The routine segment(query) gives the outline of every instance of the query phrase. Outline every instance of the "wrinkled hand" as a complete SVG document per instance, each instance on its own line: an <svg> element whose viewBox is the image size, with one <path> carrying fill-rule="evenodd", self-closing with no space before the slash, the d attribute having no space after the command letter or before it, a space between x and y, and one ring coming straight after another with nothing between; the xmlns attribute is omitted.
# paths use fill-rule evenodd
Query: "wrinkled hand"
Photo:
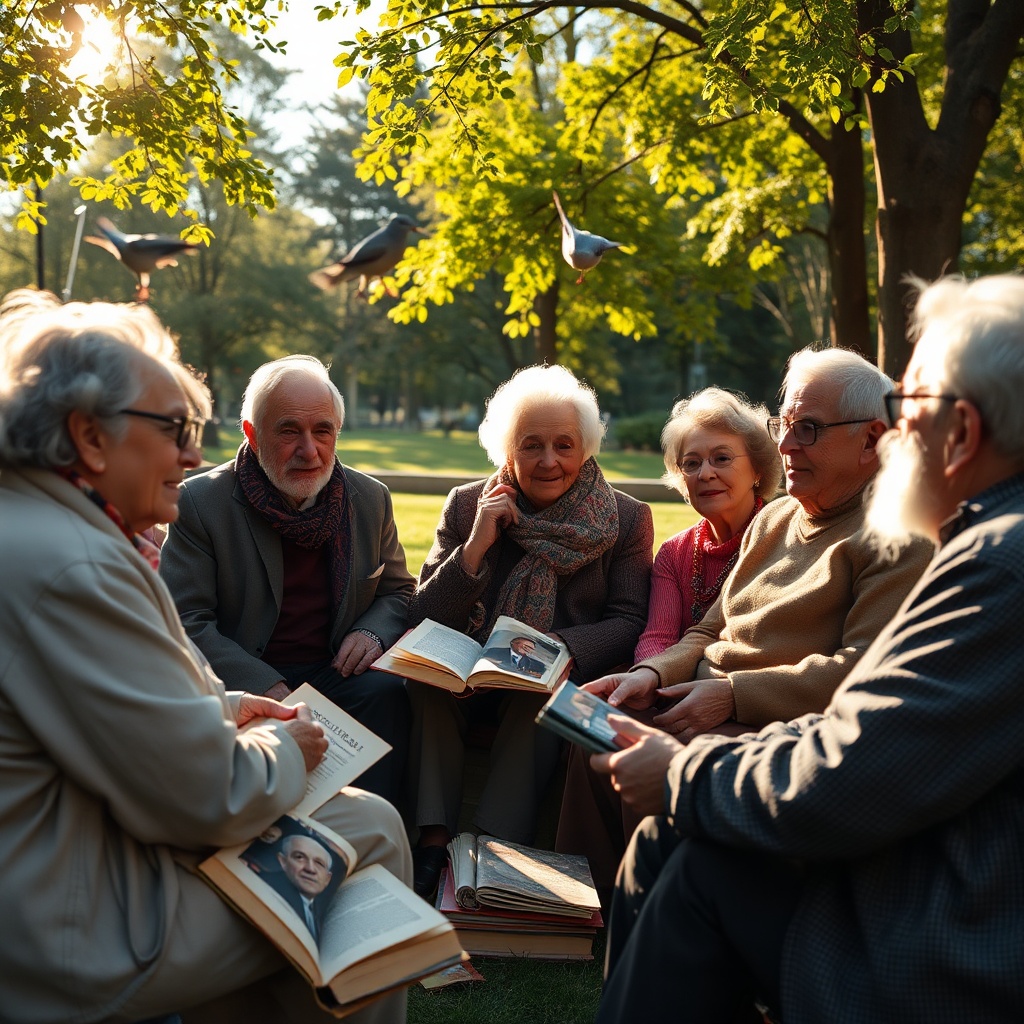
<svg viewBox="0 0 1024 1024"><path fill-rule="evenodd" d="M382 653L381 647L372 639L364 633L353 631L344 638L335 657L332 662L332 667L343 676L358 675L365 671Z"/></svg>
<svg viewBox="0 0 1024 1024"><path fill-rule="evenodd" d="M298 745L303 756L306 772L312 771L321 761L328 747L328 743L322 727L313 720L309 709L305 704L299 703L293 709L296 713L295 718L285 723L284 728Z"/></svg>
<svg viewBox="0 0 1024 1024"><path fill-rule="evenodd" d="M660 679L655 671L645 668L640 668L624 673L611 674L585 684L580 688L605 699L611 706L622 706L638 710L643 710L651 707L655 700Z"/></svg>
<svg viewBox="0 0 1024 1024"><path fill-rule="evenodd" d="M296 715L295 707L285 707L267 694L259 695L246 693L241 696L236 714L236 726L241 727L253 719L270 718L285 720L293 719ZM284 693L288 695L287 686Z"/></svg>
<svg viewBox="0 0 1024 1024"><path fill-rule="evenodd" d="M519 511L516 505L517 491L507 484L500 484L479 499L473 525L469 537L463 545L461 556L463 568L472 575L478 575L486 553L499 537L503 529L519 522Z"/></svg>
<svg viewBox="0 0 1024 1024"><path fill-rule="evenodd" d="M666 810L665 795L666 774L671 760L684 747L679 741L664 732L623 716L609 715L608 721L622 738L631 739L633 744L615 753L592 755L590 761L592 768L599 773L609 775L614 789L619 792L623 800L642 815L664 814Z"/></svg>
<svg viewBox="0 0 1024 1024"><path fill-rule="evenodd" d="M657 726L687 742L695 736L722 724L734 716L735 706L732 688L727 678L712 678L692 681L662 688L656 691L658 697L671 699L682 698L669 709L655 716L653 720Z"/></svg>

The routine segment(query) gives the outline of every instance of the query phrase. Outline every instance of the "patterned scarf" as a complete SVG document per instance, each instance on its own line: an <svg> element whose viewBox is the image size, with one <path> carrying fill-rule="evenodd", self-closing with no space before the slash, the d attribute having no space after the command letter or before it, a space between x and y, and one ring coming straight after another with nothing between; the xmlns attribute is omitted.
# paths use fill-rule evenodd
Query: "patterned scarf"
<svg viewBox="0 0 1024 1024"><path fill-rule="evenodd" d="M66 467L56 469L58 474L82 491L85 496L103 511L147 561L153 570L158 570L160 557L158 547L142 535L132 532L115 506L107 500L79 474L74 470Z"/></svg>
<svg viewBox="0 0 1024 1024"><path fill-rule="evenodd" d="M507 528L504 534L525 550L525 555L516 563L501 588L492 613L488 618L482 602L477 603L470 617L470 635L489 630L499 614L509 615L543 632L550 631L553 622L559 577L570 576L612 547L618 536L618 511L614 493L594 459L590 458L583 465L575 482L556 502L543 510L533 510L520 493L517 500L520 516L519 522ZM506 466L487 479L482 494L486 495L500 483L516 487L514 477Z"/></svg>
<svg viewBox="0 0 1024 1024"><path fill-rule="evenodd" d="M236 454L235 471L247 499L252 507L281 535L302 548L312 551L327 545L332 596L332 607L335 613L340 606L351 561L351 542L346 482L340 462L336 459L331 476L312 507L299 511L290 506L270 481L247 441L243 441Z"/></svg>

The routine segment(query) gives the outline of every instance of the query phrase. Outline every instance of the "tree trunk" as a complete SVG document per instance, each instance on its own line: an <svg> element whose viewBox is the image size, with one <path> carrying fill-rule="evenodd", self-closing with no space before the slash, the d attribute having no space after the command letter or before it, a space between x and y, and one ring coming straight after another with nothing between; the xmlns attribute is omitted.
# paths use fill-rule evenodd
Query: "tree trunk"
<svg viewBox="0 0 1024 1024"><path fill-rule="evenodd" d="M559 284L557 278L549 289L536 298L534 308L540 318L540 324L534 331L536 362L551 365L557 363L557 311Z"/></svg>
<svg viewBox="0 0 1024 1024"><path fill-rule="evenodd" d="M980 3L976 0L947 0L946 77L940 119L933 130L926 122L915 78L906 74L902 82L891 77L882 92L867 91L867 107L872 130L878 198L876 229L879 269L879 365L894 379L901 375L911 354L906 332L909 310L907 276L912 274L929 281L957 269L961 240L961 226L969 191L987 143L988 135L999 114L999 96L1024 30L1024 4L1006 2ZM861 31L873 29L894 13L889 0L858 0ZM900 60L912 51L909 32L876 33L876 37Z"/></svg>
<svg viewBox="0 0 1024 1024"><path fill-rule="evenodd" d="M855 349L872 359L874 347L871 331L864 221L865 199L863 139L857 129L847 131L841 125L833 125L829 142L828 175L829 199L829 221L826 238L827 242L831 283L831 302L830 339L832 345Z"/></svg>

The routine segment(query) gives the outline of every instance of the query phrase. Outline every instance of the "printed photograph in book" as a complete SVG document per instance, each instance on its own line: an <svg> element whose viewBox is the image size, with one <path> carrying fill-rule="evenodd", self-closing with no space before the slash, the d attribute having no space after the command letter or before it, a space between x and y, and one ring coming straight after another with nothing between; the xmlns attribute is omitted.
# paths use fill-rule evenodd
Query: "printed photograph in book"
<svg viewBox="0 0 1024 1024"><path fill-rule="evenodd" d="M344 838L312 818L291 814L282 816L255 840L219 851L198 865L200 874L242 915L263 932L311 983L321 1004L340 1017L353 1012L380 994L400 988L461 961L464 955L451 924L385 868L375 863L360 869L355 849Z"/></svg>
<svg viewBox="0 0 1024 1024"><path fill-rule="evenodd" d="M566 646L558 640L508 616L499 616L484 643L480 644L465 634L427 618L406 634L374 663L375 668L460 693L468 689L501 688L550 693L569 673L573 660Z"/></svg>

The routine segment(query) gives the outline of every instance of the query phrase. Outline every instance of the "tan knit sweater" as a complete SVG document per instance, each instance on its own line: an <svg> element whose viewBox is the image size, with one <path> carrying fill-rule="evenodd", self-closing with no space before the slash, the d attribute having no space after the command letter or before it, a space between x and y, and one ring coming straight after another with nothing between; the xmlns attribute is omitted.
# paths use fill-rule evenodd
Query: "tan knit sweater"
<svg viewBox="0 0 1024 1024"><path fill-rule="evenodd" d="M737 721L759 728L771 722L823 711L837 687L899 607L932 558L933 544L922 540L911 543L893 563L880 556L865 536L863 503L860 494L854 500L820 517L810 517L796 500L786 496L769 504L753 523L744 538L737 564L716 602L700 623L686 631L677 644L639 664L657 671L663 686L711 675L728 675L734 690Z"/></svg>

